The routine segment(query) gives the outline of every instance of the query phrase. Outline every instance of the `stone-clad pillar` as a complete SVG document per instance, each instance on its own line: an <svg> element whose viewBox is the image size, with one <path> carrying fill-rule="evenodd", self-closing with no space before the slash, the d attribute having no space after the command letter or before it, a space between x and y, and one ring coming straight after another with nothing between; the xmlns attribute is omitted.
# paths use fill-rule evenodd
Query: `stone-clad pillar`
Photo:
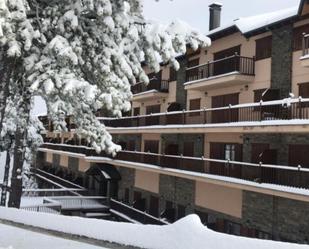
<svg viewBox="0 0 309 249"><path fill-rule="evenodd" d="M273 30L272 31L272 58L271 81L271 89L280 89L280 98L284 98L288 97L291 91L292 79L292 61L293 49L292 45L293 37L293 24L289 24Z"/></svg>

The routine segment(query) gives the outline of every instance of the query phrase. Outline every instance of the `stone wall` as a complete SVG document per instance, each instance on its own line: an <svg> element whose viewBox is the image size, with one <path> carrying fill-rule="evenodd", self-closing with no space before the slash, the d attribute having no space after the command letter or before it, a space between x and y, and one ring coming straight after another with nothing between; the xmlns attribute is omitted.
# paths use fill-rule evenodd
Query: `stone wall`
<svg viewBox="0 0 309 249"><path fill-rule="evenodd" d="M129 199L131 204L133 201L133 192L135 180L135 169L126 168L122 167L119 167L118 170L121 176L121 180L119 181L118 190L118 197L120 200L124 200L125 194L125 190L127 187L130 191L130 195Z"/></svg>
<svg viewBox="0 0 309 249"><path fill-rule="evenodd" d="M257 229L273 235L273 239L278 240L289 241L301 243L309 243L309 218L307 211L309 208L309 203L294 200L256 193L244 191L243 198L243 224L251 228Z"/></svg>
<svg viewBox="0 0 309 249"><path fill-rule="evenodd" d="M309 144L309 134L244 134L243 154L243 158L245 162L251 162L251 143L263 143L270 144L270 149L276 149L278 154L277 156L278 164L284 165L288 165L289 159L288 157L289 153L289 144Z"/></svg>
<svg viewBox="0 0 309 249"><path fill-rule="evenodd" d="M293 25L289 24L273 30L272 31L272 59L271 82L271 88L280 89L280 98L284 98L288 97L291 90L292 66L292 57Z"/></svg>
<svg viewBox="0 0 309 249"><path fill-rule="evenodd" d="M184 88L184 84L186 81L186 74L187 62L187 58L183 56L178 59L180 66L179 70L177 72L177 76L176 95L176 102L180 104L181 108L182 109L186 109L186 102L187 94L185 89Z"/></svg>
<svg viewBox="0 0 309 249"><path fill-rule="evenodd" d="M190 214L194 212L195 194L195 181L180 178L161 174L160 177L159 191L160 195L160 203L159 207L161 212L165 210L165 204L167 200L175 204L184 206L186 210L185 209L186 214ZM176 215L177 217L177 210Z"/></svg>
<svg viewBox="0 0 309 249"><path fill-rule="evenodd" d="M73 157L68 157L68 168L74 172L76 172L76 174L79 170L79 158Z"/></svg>

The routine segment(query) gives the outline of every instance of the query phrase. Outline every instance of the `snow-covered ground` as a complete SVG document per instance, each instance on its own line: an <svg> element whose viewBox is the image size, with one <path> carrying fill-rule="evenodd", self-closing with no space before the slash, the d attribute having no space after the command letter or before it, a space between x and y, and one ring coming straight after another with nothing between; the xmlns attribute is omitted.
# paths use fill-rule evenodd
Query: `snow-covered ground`
<svg viewBox="0 0 309 249"><path fill-rule="evenodd" d="M21 200L21 207L26 207L38 205L42 205L43 203L43 201L44 197L22 197Z"/></svg>
<svg viewBox="0 0 309 249"><path fill-rule="evenodd" d="M21 210L4 208L0 208L0 219L4 219L13 221L24 224L70 234L84 236L90 238L150 249L199 249L203 248L208 249L243 249L247 248L254 249L309 249L309 245L301 245L254 239L245 238L218 233L207 229L201 222L197 215L190 215L173 224L164 226L133 224L75 217L71 217L40 213L30 212ZM16 233L11 237L12 243L16 238Z"/></svg>
<svg viewBox="0 0 309 249"><path fill-rule="evenodd" d="M5 225L0 223L0 249L50 249L104 249L104 248L92 245L64 239L35 232L30 231L12 226Z"/></svg>

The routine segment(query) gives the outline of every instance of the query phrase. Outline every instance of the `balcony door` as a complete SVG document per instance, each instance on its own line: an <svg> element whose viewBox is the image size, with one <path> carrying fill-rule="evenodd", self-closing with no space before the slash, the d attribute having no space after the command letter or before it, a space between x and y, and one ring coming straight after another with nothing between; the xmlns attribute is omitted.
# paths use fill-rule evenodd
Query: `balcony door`
<svg viewBox="0 0 309 249"><path fill-rule="evenodd" d="M226 143L210 143L210 158L213 159L225 160L236 161L242 161L242 145L240 144ZM224 163L215 162L211 162L210 165L210 173L213 174L234 177L240 177L241 175L241 166L232 164L228 165Z"/></svg>
<svg viewBox="0 0 309 249"><path fill-rule="evenodd" d="M149 84L147 86L147 91L150 90L156 90L160 91L161 89L162 72L161 70L160 72L156 73L152 73L148 74L149 82Z"/></svg>
<svg viewBox="0 0 309 249"><path fill-rule="evenodd" d="M152 106L147 106L146 109L146 114L149 115L151 114L160 113L161 107L160 105L150 105ZM159 125L160 117L158 116L149 116L151 117L146 117L146 124L147 126L152 125Z"/></svg>
<svg viewBox="0 0 309 249"><path fill-rule="evenodd" d="M229 110L222 110L212 111L212 123L218 123L233 122L237 122L238 120L238 109L232 109L231 111ZM218 96L213 96L212 99L212 108L215 108L226 107L230 105L235 105L239 104L239 93L235 93L235 94L222 95Z"/></svg>
<svg viewBox="0 0 309 249"><path fill-rule="evenodd" d="M251 150L251 162L254 163L258 163L262 162L264 164L269 164L276 165L277 163L277 150L273 149L270 149L270 144L257 143L251 145L252 149ZM277 171L275 170L276 169L263 167L261 173L261 181L267 183L276 183L277 175Z"/></svg>
<svg viewBox="0 0 309 249"><path fill-rule="evenodd" d="M228 73L235 71L239 71L239 62L238 58L232 58L224 60L223 59L234 56L237 53L239 56L241 51L241 45L223 50L216 53L214 53L214 61L219 61L214 63L213 68L213 76L215 76Z"/></svg>

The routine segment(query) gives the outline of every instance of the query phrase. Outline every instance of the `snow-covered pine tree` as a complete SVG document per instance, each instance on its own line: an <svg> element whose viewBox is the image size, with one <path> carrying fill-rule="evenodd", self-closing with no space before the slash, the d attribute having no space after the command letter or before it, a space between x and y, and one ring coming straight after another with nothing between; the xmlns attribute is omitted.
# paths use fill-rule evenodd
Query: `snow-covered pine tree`
<svg viewBox="0 0 309 249"><path fill-rule="evenodd" d="M185 53L187 45L194 49L210 45L210 40L180 21L176 21L168 25L147 22L143 16L141 0L4 0L0 0L0 47L5 50L8 57L19 61L21 65L13 71L14 80L10 82L21 98L17 116L22 109L25 113L17 124L15 138L20 138L21 142L15 140L15 150L24 152L26 145L25 140L30 121L29 114L30 98L38 94L46 101L49 118L53 121L55 130L66 130L65 116L71 115L77 127L77 133L86 139L97 152L104 151L111 154L117 153L121 148L112 142L112 138L103 125L95 118L95 112L100 109L112 116L120 117L121 113L129 110L131 97L130 86L137 81L150 82L141 65L142 61L157 73L160 69L160 61L169 63L178 69L177 55ZM13 173L21 168L23 158L19 156L19 167L14 167Z"/></svg>

